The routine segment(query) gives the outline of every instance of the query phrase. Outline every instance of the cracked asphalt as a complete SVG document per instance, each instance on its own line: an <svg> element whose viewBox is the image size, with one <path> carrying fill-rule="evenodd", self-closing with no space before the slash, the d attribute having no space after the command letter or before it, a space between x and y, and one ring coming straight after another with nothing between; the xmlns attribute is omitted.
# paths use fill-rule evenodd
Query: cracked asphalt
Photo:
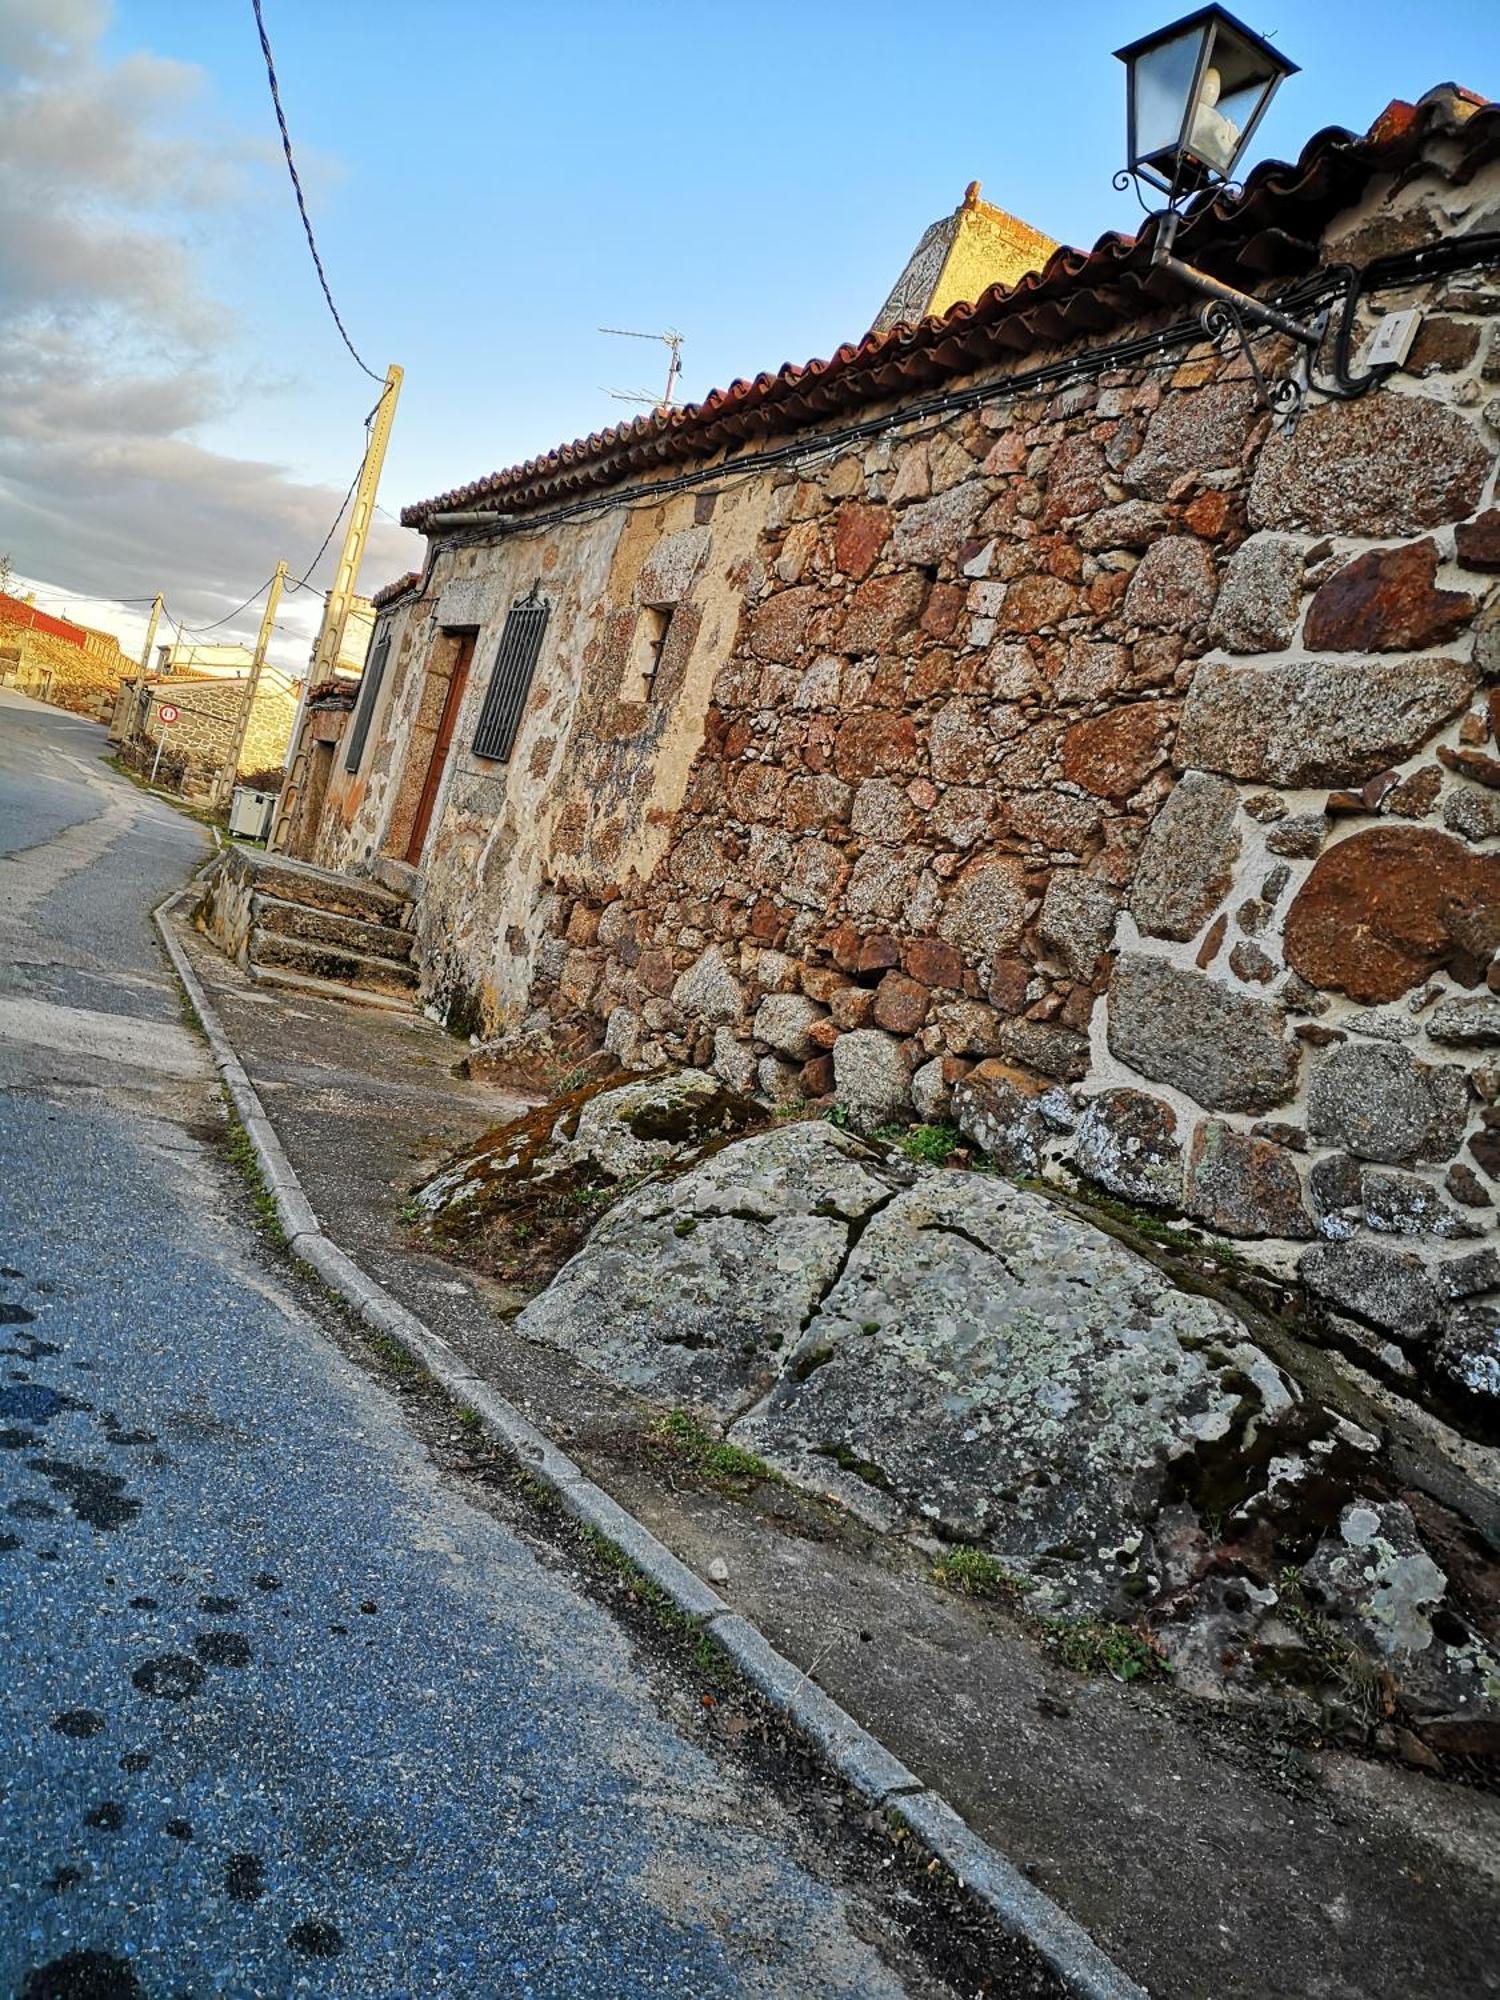
<svg viewBox="0 0 1500 2000"><path fill-rule="evenodd" d="M691 1741L611 1616L444 1476L388 1394L329 1340L315 1306L261 1250L218 1143L218 1096L204 1050L182 1019L148 912L208 851L203 831L102 769L103 731L0 690L0 1906L0 1993L27 2000L303 1994L377 1996L889 1995L949 1990L915 1960L891 1902L846 1879L799 1815L751 1777Z"/></svg>

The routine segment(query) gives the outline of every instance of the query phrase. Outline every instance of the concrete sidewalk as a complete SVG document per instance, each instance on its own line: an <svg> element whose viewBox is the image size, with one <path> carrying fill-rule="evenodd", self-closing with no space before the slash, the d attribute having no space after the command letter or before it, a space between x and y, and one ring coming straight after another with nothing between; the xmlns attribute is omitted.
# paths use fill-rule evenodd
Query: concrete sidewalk
<svg viewBox="0 0 1500 2000"><path fill-rule="evenodd" d="M452 1075L462 1048L425 1021L258 990L182 923L176 931L213 1000L325 1232L701 1575L720 1557L734 1607L1085 1926L1126 1971L1159 1996L1453 1996L1500 1992L1500 1800L1337 1752L1305 1753L1266 1735L1264 1721L1242 1731L1166 1689L1078 1678L1056 1664L1004 1609L956 1599L929 1581L929 1556L912 1541L873 1536L835 1512L772 1485L729 1496L642 1447L654 1410L513 1334L507 1321L525 1296L414 1248L400 1217L408 1192L438 1160L529 1101Z"/></svg>

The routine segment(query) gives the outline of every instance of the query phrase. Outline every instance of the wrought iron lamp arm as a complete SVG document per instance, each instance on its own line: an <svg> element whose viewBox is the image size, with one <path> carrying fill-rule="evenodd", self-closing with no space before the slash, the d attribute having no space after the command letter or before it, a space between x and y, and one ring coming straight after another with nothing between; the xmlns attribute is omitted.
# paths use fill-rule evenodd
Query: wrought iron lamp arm
<svg viewBox="0 0 1500 2000"><path fill-rule="evenodd" d="M1153 266L1170 272L1195 291L1228 308L1238 321L1248 320L1285 334L1314 352L1321 343L1326 326L1326 314L1311 322L1298 321L1258 298L1229 285L1180 260L1172 253L1180 217L1174 210L1159 215L1151 256Z"/></svg>

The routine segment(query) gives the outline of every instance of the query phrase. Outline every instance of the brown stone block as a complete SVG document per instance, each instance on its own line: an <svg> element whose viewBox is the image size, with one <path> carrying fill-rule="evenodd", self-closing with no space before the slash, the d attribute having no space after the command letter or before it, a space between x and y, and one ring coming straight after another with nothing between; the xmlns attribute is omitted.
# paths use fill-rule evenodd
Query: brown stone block
<svg viewBox="0 0 1500 2000"><path fill-rule="evenodd" d="M762 898L755 903L751 913L749 929L750 935L764 942L777 942L790 920L790 914L782 909L768 898Z"/></svg>
<svg viewBox="0 0 1500 2000"><path fill-rule="evenodd" d="M1024 635L1041 631L1072 615L1077 608L1078 596L1074 587L1061 579L1044 574L1021 577L1007 588L1001 614L1001 628L1007 632Z"/></svg>
<svg viewBox="0 0 1500 2000"><path fill-rule="evenodd" d="M1317 590L1308 611L1303 641L1309 649L1336 651L1418 651L1453 638L1472 617L1478 601L1465 594L1434 588L1439 552L1431 538L1399 547L1368 552L1346 565Z"/></svg>
<svg viewBox="0 0 1500 2000"><path fill-rule="evenodd" d="M833 642L838 650L850 654L890 652L919 617L926 591L926 579L913 571L902 571L895 574L869 577L856 588Z"/></svg>
<svg viewBox="0 0 1500 2000"><path fill-rule="evenodd" d="M1174 703L1142 702L1118 707L1101 716L1075 724L1065 733L1062 745L1062 772L1065 779L1100 797L1123 799L1138 789L1148 774L1162 762L1179 711Z"/></svg>
<svg viewBox="0 0 1500 2000"><path fill-rule="evenodd" d="M1500 573L1500 508L1491 508L1470 522L1461 523L1456 530L1456 553L1459 564L1468 569L1490 574Z"/></svg>
<svg viewBox="0 0 1500 2000"><path fill-rule="evenodd" d="M1384 825L1338 843L1319 858L1288 911L1285 936L1286 961L1311 985L1343 992L1367 1005L1396 1000L1441 968L1486 961L1500 944L1500 857L1476 854L1456 838L1420 827Z"/></svg>
<svg viewBox="0 0 1500 2000"><path fill-rule="evenodd" d="M899 965L901 956L900 945L895 938L885 934L875 933L863 939L859 949L856 969L862 975L880 973Z"/></svg>
<svg viewBox="0 0 1500 2000"><path fill-rule="evenodd" d="M861 935L853 925L847 922L838 926L824 941L824 948L837 966L847 973L853 973L857 969L862 943Z"/></svg>
<svg viewBox="0 0 1500 2000"><path fill-rule="evenodd" d="M1183 524L1193 534L1205 539L1214 540L1222 536L1228 524L1232 510L1231 501L1225 493L1210 489L1197 494L1183 509Z"/></svg>
<svg viewBox="0 0 1500 2000"><path fill-rule="evenodd" d="M834 748L834 766L840 778L852 781L876 774L901 770L911 765L915 757L917 739L916 726L911 716L883 713L851 716L838 730Z"/></svg>
<svg viewBox="0 0 1500 2000"><path fill-rule="evenodd" d="M932 588L920 621L920 628L930 636L942 640L951 637L964 613L966 593L962 586L941 581Z"/></svg>
<svg viewBox="0 0 1500 2000"><path fill-rule="evenodd" d="M921 1028L927 1018L930 996L927 988L900 971L892 970L886 973L875 993L873 1017L877 1025L899 1035L913 1035Z"/></svg>
<svg viewBox="0 0 1500 2000"><path fill-rule="evenodd" d="M800 1070L800 1079L803 1092L809 1099L827 1096L834 1090L834 1069L831 1054L823 1054L810 1059Z"/></svg>
<svg viewBox="0 0 1500 2000"><path fill-rule="evenodd" d="M890 534L891 514L886 507L853 501L839 509L834 520L834 559L839 570L857 581L869 574Z"/></svg>
<svg viewBox="0 0 1500 2000"><path fill-rule="evenodd" d="M910 977L928 987L960 989L963 977L963 964L961 955L953 945L933 938L910 940L902 950L902 963Z"/></svg>
<svg viewBox="0 0 1500 2000"><path fill-rule="evenodd" d="M831 1051L841 1030L839 1025L831 1016L811 1022L806 1031L806 1039L814 1048L824 1052Z"/></svg>
<svg viewBox="0 0 1500 2000"><path fill-rule="evenodd" d="M835 992L843 989L847 982L843 974L835 967L810 964L803 964L798 969L797 983L804 994L820 1004L826 1004Z"/></svg>
<svg viewBox="0 0 1500 2000"><path fill-rule="evenodd" d="M855 985L845 985L829 995L830 1020L843 1032L868 1027L872 1018L876 994L872 989Z"/></svg>
<svg viewBox="0 0 1500 2000"><path fill-rule="evenodd" d="M1217 1233L1239 1238L1270 1236L1306 1240L1316 1232L1304 1204L1296 1163L1290 1153L1270 1140L1248 1136L1218 1121L1204 1121L1195 1132L1189 1157L1185 1201L1186 1211Z"/></svg>
<svg viewBox="0 0 1500 2000"><path fill-rule="evenodd" d="M1216 956L1223 943L1227 928L1228 920L1227 915L1221 914L1210 927L1195 957L1195 962L1200 969L1206 970Z"/></svg>
<svg viewBox="0 0 1500 2000"><path fill-rule="evenodd" d="M1425 319L1404 365L1405 372L1420 376L1443 372L1457 372L1468 366L1478 351L1480 328L1446 317L1431 315Z"/></svg>
<svg viewBox="0 0 1500 2000"><path fill-rule="evenodd" d="M810 619L821 603L821 593L813 586L800 586L779 591L756 607L749 621L749 648L761 661L788 662L795 658L805 639Z"/></svg>
<svg viewBox="0 0 1500 2000"><path fill-rule="evenodd" d="M1024 1009L1034 970L1028 961L1014 956L997 959L993 966L988 989L988 997L995 1008L1005 1015L1019 1015Z"/></svg>

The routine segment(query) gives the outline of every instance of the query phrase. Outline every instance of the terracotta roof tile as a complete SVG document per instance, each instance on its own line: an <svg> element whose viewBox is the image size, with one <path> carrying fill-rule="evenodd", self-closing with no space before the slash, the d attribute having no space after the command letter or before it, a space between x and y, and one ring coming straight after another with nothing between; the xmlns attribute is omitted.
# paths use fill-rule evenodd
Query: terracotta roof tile
<svg viewBox="0 0 1500 2000"><path fill-rule="evenodd" d="M373 608L378 610L395 601L420 584L421 576L420 572L408 572L377 590L369 600Z"/></svg>
<svg viewBox="0 0 1500 2000"><path fill-rule="evenodd" d="M830 357L736 381L697 403L635 419L403 509L402 523L418 529L435 513L483 506L506 512L542 507L665 465L706 458L776 433L790 432L875 402L924 391L990 362L1087 337L1145 312L1181 303L1178 282L1150 265L1150 224L1136 237L1106 232L1089 251L1060 247L1041 270L914 326L900 325L838 348ZM1178 253L1223 278L1243 284L1295 278L1314 268L1321 229L1377 174L1407 166L1434 135L1458 142L1445 172L1460 183L1500 152L1500 108L1450 83L1428 92L1418 103L1392 102L1363 137L1334 126L1314 134L1294 163L1267 161L1254 168L1241 191L1206 197L1190 210L1178 235ZM399 592L394 584L374 600L378 604Z"/></svg>

